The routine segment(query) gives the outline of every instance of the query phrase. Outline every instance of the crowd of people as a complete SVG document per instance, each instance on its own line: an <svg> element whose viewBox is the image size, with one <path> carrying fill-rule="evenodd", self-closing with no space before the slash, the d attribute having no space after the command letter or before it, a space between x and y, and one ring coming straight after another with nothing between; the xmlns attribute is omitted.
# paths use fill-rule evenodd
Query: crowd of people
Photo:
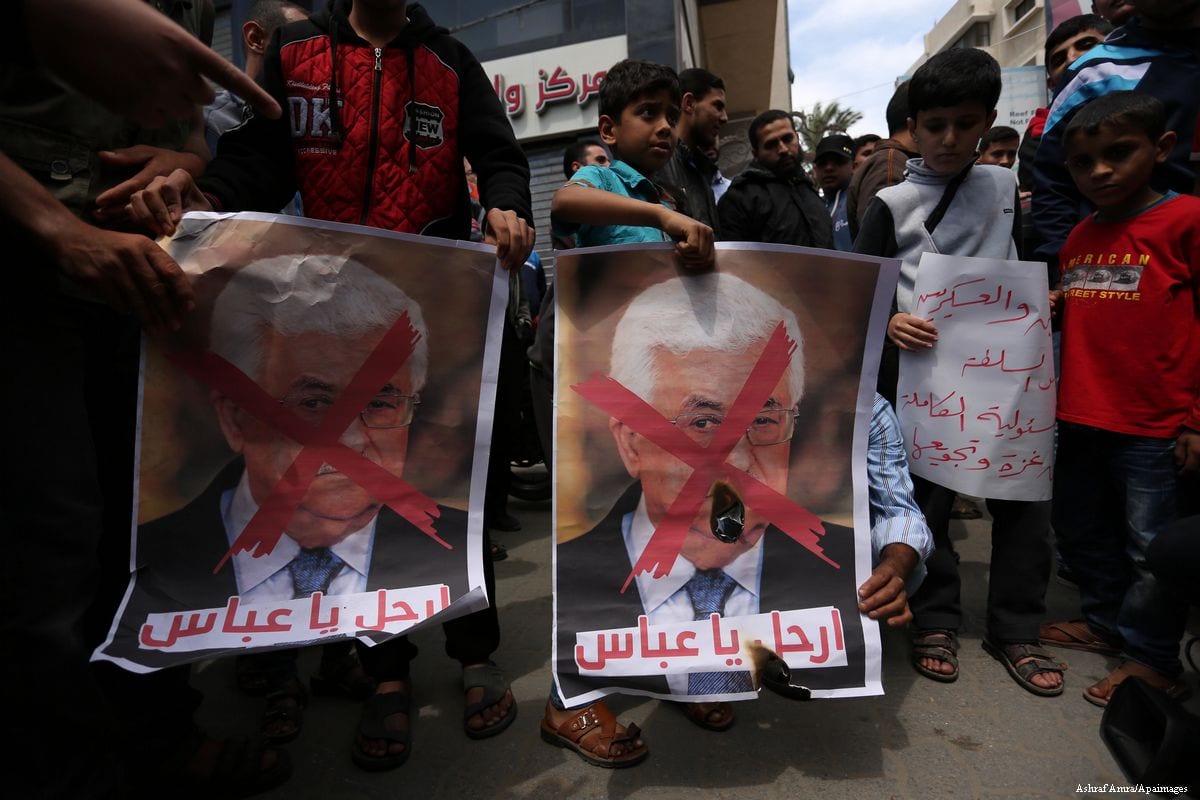
<svg viewBox="0 0 1200 800"><path fill-rule="evenodd" d="M240 689L267 696L258 736L211 739L191 719L200 701L184 666L141 675L87 660L106 632L129 578L139 337L178 329L196 300L179 266L149 238L173 234L186 211L274 211L453 239L479 238L493 246L537 331L508 314L497 414L518 415L526 392L547 466L551 455L554 301L535 258L529 166L480 62L420 6L400 0L335 0L312 14L285 0L255 1L243 26L244 74L211 53L212 3L63 0L17 3L5 36L0 127L0 218L25 256L10 272L2 319L17 363L6 373L5 424L19 458L6 459L2 514L4 535L6 762L22 796L143 796L171 779L199 796L246 796L281 784L291 772L284 744L300 732L307 695L294 649L242 656L235 668ZM1104 707L1124 680L1135 677L1173 697L1183 692L1180 644L1200 562L1197 478L1200 468L1200 50L1200 0L1137 0L1096 4L1102 14L1069 18L1046 36L1045 59L1051 101L1023 132L996 124L1001 68L983 49L954 49L933 56L897 88L886 109L887 137L830 132L807 154L788 110L764 110L747 128L753 161L730 179L717 166L729 99L720 75L626 58L610 68L600 90L596 133L567 148L551 215L555 248L672 242L681 268L717 293L742 291L713 274L716 241L763 242L892 257L902 264L879 369L867 463L874 564L857 597L864 616L911 630L913 669L932 681L956 681L963 610L950 519L967 513L947 487L909 473L894 410L901 350L919 358L937 350L939 330L912 310L917 268L926 252L1044 263L1061 357L1054 499L1043 503L983 497L992 521L985 647L1024 690L1047 698L1064 693L1066 667L1051 650L1071 647L1115 657L1113 671L1082 691L1087 702ZM373 648L326 644L311 688L360 701L361 720L347 738L355 765L370 770L398 768L409 756L413 645L403 635ZM462 668L464 734L482 739L508 730L518 711L508 680L492 658L502 638L492 563L505 553L484 534L484 563L490 607L445 624L446 654ZM602 700L571 708L552 685L539 729L543 739L601 767L632 767L650 752L642 730L617 721ZM713 586L681 586L688 620L702 590L708 613L743 607L725 571L741 552L704 543L690 569ZM1044 595L1057 559L1058 572L1079 586L1080 618L1047 621ZM733 703L679 703L696 726L722 732L735 721ZM747 688L743 673L704 673L695 694L735 694ZM336 563L315 583L287 564L279 569L285 597L336 581ZM516 425L497 424L490 480L507 473ZM436 148L418 139L416 107L446 108ZM503 482L488 491L487 527L512 531ZM668 313L674 300L665 289L648 314ZM204 77L227 87L216 98Z"/></svg>

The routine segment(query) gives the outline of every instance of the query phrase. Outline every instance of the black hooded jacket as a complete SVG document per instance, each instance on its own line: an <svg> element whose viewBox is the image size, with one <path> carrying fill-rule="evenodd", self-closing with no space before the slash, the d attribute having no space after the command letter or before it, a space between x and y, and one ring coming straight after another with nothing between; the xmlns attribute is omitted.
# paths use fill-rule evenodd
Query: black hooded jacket
<svg viewBox="0 0 1200 800"><path fill-rule="evenodd" d="M780 177L756 161L735 178L718 205L722 240L786 244L829 249L833 249L833 232L828 210L810 182L801 172L789 178Z"/></svg>

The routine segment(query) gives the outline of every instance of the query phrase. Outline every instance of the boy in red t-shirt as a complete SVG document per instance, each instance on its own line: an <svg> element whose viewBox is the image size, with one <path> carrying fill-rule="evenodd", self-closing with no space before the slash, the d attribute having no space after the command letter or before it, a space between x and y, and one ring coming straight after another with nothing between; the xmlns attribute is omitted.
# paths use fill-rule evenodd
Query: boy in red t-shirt
<svg viewBox="0 0 1200 800"><path fill-rule="evenodd" d="M1178 516L1183 474L1200 472L1200 198L1158 193L1148 184L1152 170L1170 156L1177 134L1165 130L1165 108L1157 98L1138 92L1114 92L1093 101L1078 112L1065 131L1067 166L1079 190L1098 210L1075 226L1060 254L1063 328L1053 522L1063 560L1078 580L1084 619L1042 626L1042 643L1122 656L1122 665L1083 693L1088 702L1104 707L1118 683L1133 675L1170 692L1181 692L1178 650L1187 608L1160 585L1144 563L1147 548L1161 528Z"/></svg>

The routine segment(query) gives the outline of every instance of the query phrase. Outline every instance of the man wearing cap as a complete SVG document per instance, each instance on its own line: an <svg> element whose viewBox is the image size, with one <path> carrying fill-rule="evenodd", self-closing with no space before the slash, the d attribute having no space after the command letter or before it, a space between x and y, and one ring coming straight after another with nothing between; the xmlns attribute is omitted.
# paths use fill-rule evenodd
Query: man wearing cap
<svg viewBox="0 0 1200 800"><path fill-rule="evenodd" d="M718 204L722 240L787 244L821 248L833 248L833 233L830 219L813 185L803 171L800 142L789 112L773 109L762 113L752 121L748 134L755 160L736 177Z"/></svg>
<svg viewBox="0 0 1200 800"><path fill-rule="evenodd" d="M818 144L815 154L814 171L833 226L833 238L836 249L843 251L852 251L852 241L847 212L847 191L853 172L854 150L853 140L846 134L835 134L823 138Z"/></svg>

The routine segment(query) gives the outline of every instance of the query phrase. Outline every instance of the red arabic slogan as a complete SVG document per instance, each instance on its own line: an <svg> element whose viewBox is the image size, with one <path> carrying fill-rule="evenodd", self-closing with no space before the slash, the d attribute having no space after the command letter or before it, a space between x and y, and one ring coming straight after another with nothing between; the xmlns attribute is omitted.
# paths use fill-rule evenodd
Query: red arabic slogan
<svg viewBox="0 0 1200 800"><path fill-rule="evenodd" d="M538 96L535 106L536 113L540 115L552 105L575 99L579 106L583 106L598 94L607 72L603 70L592 73L583 73L578 81L559 65L551 72L539 69ZM493 89L504 104L507 115L513 117L520 115L525 110L526 102L524 84L517 83L505 86L505 76L497 73L492 80Z"/></svg>
<svg viewBox="0 0 1200 800"><path fill-rule="evenodd" d="M695 442L643 400L618 382L599 373L571 388L592 404L691 467L693 471L666 513L621 589L622 594L637 574L647 572L658 578L668 575L678 556L692 522L696 518L714 480L723 479L734 485L748 507L753 507L794 540L835 568L841 568L823 552L818 540L825 532L823 524L814 514L745 472L725 463L787 369L796 346L781 322L775 329L712 442L707 447Z"/></svg>
<svg viewBox="0 0 1200 800"><path fill-rule="evenodd" d="M303 446L233 545L213 569L215 575L232 555L249 551L256 559L272 552L324 462L335 468L447 549L453 548L436 534L434 522L440 513L434 501L389 471L342 444L339 439L376 394L409 359L420 336L404 312L379 342L316 428L285 408L230 362L210 352L190 351L169 355L170 360L193 377L233 400L241 409Z"/></svg>
<svg viewBox="0 0 1200 800"><path fill-rule="evenodd" d="M398 634L450 607L449 587L445 583L427 586L387 589L337 596L329 605L319 590L308 597L271 603L243 604L238 596L230 596L225 607L191 611L150 614L139 632L139 647L168 653L293 644L317 639L341 632L343 636L365 631Z"/></svg>
<svg viewBox="0 0 1200 800"><path fill-rule="evenodd" d="M576 634L575 662L582 674L626 677L630 676L672 674L702 671L741 671L749 666L741 656L743 639L761 646L767 640L771 650L793 668L813 668L843 666L848 662L840 612L834 607L828 606L724 618L714 612L709 619L653 625L645 614L639 615L637 627L583 632Z"/></svg>

